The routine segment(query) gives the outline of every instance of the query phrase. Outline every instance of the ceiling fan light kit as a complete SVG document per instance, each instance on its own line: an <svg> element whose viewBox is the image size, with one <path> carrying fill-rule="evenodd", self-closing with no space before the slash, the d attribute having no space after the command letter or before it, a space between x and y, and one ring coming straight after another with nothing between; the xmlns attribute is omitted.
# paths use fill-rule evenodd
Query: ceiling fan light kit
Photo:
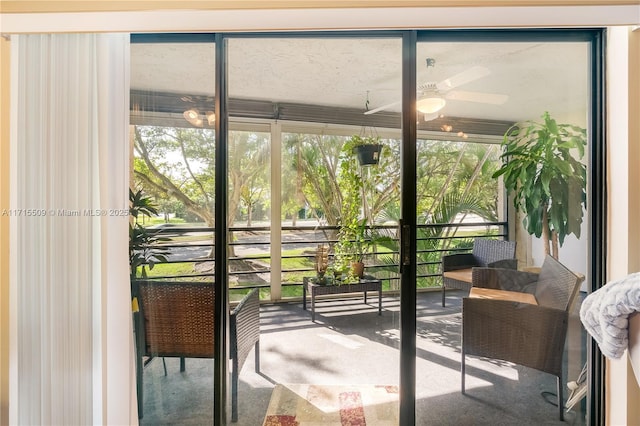
<svg viewBox="0 0 640 426"><path fill-rule="evenodd" d="M434 94L430 96L423 98L417 101L416 105L417 111L418 111L424 114L432 114L437 112L441 110L446 104L445 99Z"/></svg>
<svg viewBox="0 0 640 426"><path fill-rule="evenodd" d="M202 126L202 121L199 117L199 111L194 108L190 108L192 109L185 110L183 114L184 117L186 121L187 121L191 124L198 127Z"/></svg>
<svg viewBox="0 0 640 426"><path fill-rule="evenodd" d="M439 118L443 118L445 116L436 112L437 113L425 113L423 117L423 119L425 122L432 121Z"/></svg>
<svg viewBox="0 0 640 426"><path fill-rule="evenodd" d="M200 117L200 113L198 109L194 108L189 109L184 111L183 116L185 120L194 126L199 127L203 127L203 118ZM212 126L215 122L215 111L208 111L203 115L206 119L209 126Z"/></svg>
<svg viewBox="0 0 640 426"><path fill-rule="evenodd" d="M481 66L473 66L465 70L440 81L428 81L418 86L418 100L416 103L416 110L421 113L425 114L425 121L429 121L437 117L432 115L445 107L447 99L455 101L472 102L499 105L504 104L508 99L507 95L502 94L457 90L458 87L482 78L492 73L488 68ZM402 104L401 101L396 101L376 108L371 110L367 109L363 114L368 115ZM435 58L426 58L426 66L428 70L435 67Z"/></svg>

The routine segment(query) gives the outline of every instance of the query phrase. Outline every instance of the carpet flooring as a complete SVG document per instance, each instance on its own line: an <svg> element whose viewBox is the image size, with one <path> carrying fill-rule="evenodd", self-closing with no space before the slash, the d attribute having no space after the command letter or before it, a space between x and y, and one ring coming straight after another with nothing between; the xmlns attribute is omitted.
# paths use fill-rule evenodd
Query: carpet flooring
<svg viewBox="0 0 640 426"><path fill-rule="evenodd" d="M320 386L355 386L375 384L398 386L399 370L399 299L385 295L382 315L378 317L377 300L364 305L362 297L319 301L316 307L316 322L312 322L310 312L302 310L301 303L267 304L261 306L261 372L254 372L253 355L249 357L240 375L239 394L239 417L236 426L262 426L268 413L290 415L271 411L275 395L282 392L277 385L290 384L304 384ZM554 376L502 361L471 357L467 358L467 394L460 393L460 350L461 292L447 292L447 307L441 307L440 292L419 294L417 311L416 402L416 425L506 425L585 425L584 400L565 415L565 422L559 421L553 394L556 388ZM213 409L213 360L186 359L186 372L179 372L178 359L167 359L167 375L164 374L161 360L155 360L145 368L145 413L141 425L212 425ZM575 314L571 319L566 351L567 365L567 380L575 380L583 365L585 342L578 319ZM367 425L385 424L370 420Z"/></svg>

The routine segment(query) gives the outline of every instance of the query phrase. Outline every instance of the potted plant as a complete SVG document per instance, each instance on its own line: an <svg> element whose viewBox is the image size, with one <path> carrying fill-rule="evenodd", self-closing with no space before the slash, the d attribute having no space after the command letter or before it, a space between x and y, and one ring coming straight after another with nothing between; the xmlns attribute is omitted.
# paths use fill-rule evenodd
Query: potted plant
<svg viewBox="0 0 640 426"><path fill-rule="evenodd" d="M339 284L340 283L348 283L350 276L349 272L350 266L350 259L349 255L340 248L340 242L336 246L336 251L333 260L333 264L331 268L333 274L334 282Z"/></svg>
<svg viewBox="0 0 640 426"><path fill-rule="evenodd" d="M162 247L158 247L157 243L168 241L168 238L160 236L157 230L152 230L145 227L139 222L139 216L150 217L158 214L157 208L150 197L144 196L141 189L134 193L131 189L129 190L130 214L132 220L129 225L129 246L130 276L132 281L137 277L139 268L141 277L146 277L146 265L151 271L157 262L163 262L167 260L168 249Z"/></svg>
<svg viewBox="0 0 640 426"><path fill-rule="evenodd" d="M378 164L383 146L378 137L353 135L346 143L348 148L349 146L356 155L361 166L376 165Z"/></svg>
<svg viewBox="0 0 640 426"><path fill-rule="evenodd" d="M369 252L370 248L371 238L367 234L367 218L360 219L356 219L343 224L340 228L338 235L338 242L336 250L337 255L345 259L344 263L350 267L350 272L353 277L362 278L364 274L364 255Z"/></svg>
<svg viewBox="0 0 640 426"><path fill-rule="evenodd" d="M586 205L586 165L579 160L583 159L586 143L586 130L578 126L567 124L559 124L545 111L542 116L542 122L528 121L516 124L507 130L503 139L502 167L493 174L494 179L503 175L505 188L515 194L513 201L515 209L525 214L523 222L528 233L543 239L546 254L550 254L558 260L558 251L566 236L572 234L580 238L583 210Z"/></svg>

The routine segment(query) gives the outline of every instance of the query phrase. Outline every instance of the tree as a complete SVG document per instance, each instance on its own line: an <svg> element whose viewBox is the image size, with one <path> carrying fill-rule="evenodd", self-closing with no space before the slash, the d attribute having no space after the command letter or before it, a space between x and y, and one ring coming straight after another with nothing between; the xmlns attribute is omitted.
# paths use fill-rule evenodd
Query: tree
<svg viewBox="0 0 640 426"><path fill-rule="evenodd" d="M134 164L135 176L147 190L164 199L172 198L181 202L187 210L198 216L210 227L214 227L214 155L215 140L213 132L207 129L196 129L136 126L134 148L138 157Z"/></svg>
<svg viewBox="0 0 640 426"><path fill-rule="evenodd" d="M241 203L246 207L247 221L247 227L252 226L253 215L255 207L259 204L260 201L264 199L264 195L266 192L267 188L264 182L258 184L255 176L240 188L240 197Z"/></svg>
<svg viewBox="0 0 640 426"><path fill-rule="evenodd" d="M295 194L289 194L289 203L291 197L295 197L298 203L297 211L306 205L310 207L313 214L320 212L328 225L337 225L339 218L339 208L341 201L341 191L337 184L339 153L342 145L338 137L307 134L292 134L284 140L286 153L284 164L289 164L290 175L295 175L297 186ZM284 193L282 197L288 197Z"/></svg>
<svg viewBox="0 0 640 426"><path fill-rule="evenodd" d="M339 226L345 189L339 184L339 178L341 163L341 153L348 138L342 137L319 135L294 135L286 140L287 152L291 162L292 170L296 170L304 203L299 204L299 209L308 204L312 212L317 211L322 212L323 218L328 225ZM352 156L354 172L367 177L363 180L364 190L366 194L367 216L374 218L390 203L399 203L400 158L398 141L385 140L385 150L379 164L374 167L358 169L356 157Z"/></svg>
<svg viewBox="0 0 640 426"><path fill-rule="evenodd" d="M261 133L235 131L230 133L228 141L229 147L228 171L229 199L229 214L227 226L232 228L236 215L232 212L237 212L244 199L245 205L248 209L249 216L254 205L260 200L265 200L270 193L268 175L270 154L269 135Z"/></svg>
<svg viewBox="0 0 640 426"><path fill-rule="evenodd" d="M215 139L213 131L206 129L151 127L135 127L135 151L139 158L134 163L135 175L149 191L163 198L173 198L183 203L186 209L201 218L210 227L214 226L215 160ZM248 132L231 132L229 136L229 212L237 212L242 199L242 187L250 188L254 193L267 193L264 174L267 167L268 151L267 136ZM235 214L229 214L227 226L232 227L236 217Z"/></svg>
<svg viewBox="0 0 640 426"><path fill-rule="evenodd" d="M142 183L143 187L160 198L174 198L184 205L185 209L199 217L206 223L207 227L214 227L215 161L215 133L209 129L152 127L142 127L136 126L134 146L138 158L134 163L135 175ZM241 201L243 186L250 186L261 181L256 177L265 173L269 150L268 135L246 132L230 132L228 142L229 159L228 157L229 180L228 211L232 213L227 216L227 227L233 227ZM233 245L228 245L229 256L234 256ZM208 255L213 256L213 249Z"/></svg>
<svg viewBox="0 0 640 426"><path fill-rule="evenodd" d="M496 210L497 192L497 181L492 178L492 173L497 167L497 155L494 146L476 143L472 141L460 142L432 140L420 140L418 147L418 161L417 198L419 214L429 217L441 203L445 196L455 194L462 196L469 194L475 194L477 200L482 200L485 208Z"/></svg>

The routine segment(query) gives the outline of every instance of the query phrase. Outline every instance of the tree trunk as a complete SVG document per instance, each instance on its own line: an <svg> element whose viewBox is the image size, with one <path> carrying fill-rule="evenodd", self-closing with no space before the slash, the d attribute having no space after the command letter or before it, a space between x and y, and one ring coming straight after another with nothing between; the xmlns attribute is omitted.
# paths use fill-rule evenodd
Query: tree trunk
<svg viewBox="0 0 640 426"><path fill-rule="evenodd" d="M550 254L550 231L548 223L548 216L547 211L545 205L542 220L542 239L544 244L545 256Z"/></svg>
<svg viewBox="0 0 640 426"><path fill-rule="evenodd" d="M553 257L557 260L559 260L559 250L558 235L556 231L552 231L551 235L552 257Z"/></svg>

